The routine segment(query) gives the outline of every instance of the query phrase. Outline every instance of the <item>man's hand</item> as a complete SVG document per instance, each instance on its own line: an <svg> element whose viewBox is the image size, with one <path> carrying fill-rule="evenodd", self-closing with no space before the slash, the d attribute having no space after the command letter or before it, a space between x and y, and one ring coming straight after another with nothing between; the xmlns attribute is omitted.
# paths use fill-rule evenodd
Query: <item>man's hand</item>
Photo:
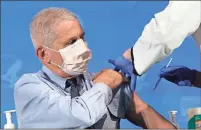
<svg viewBox="0 0 201 130"><path fill-rule="evenodd" d="M114 89L118 87L123 81L123 76L119 73L111 69L105 69L107 70L103 70L93 78L93 82L96 83L104 83L110 87L112 89Z"/></svg>
<svg viewBox="0 0 201 130"><path fill-rule="evenodd" d="M196 75L197 70L196 72L196 70L192 70L184 66L168 66L170 67L165 68L167 67L162 68L160 72L160 77L164 78L165 79L178 85L179 86L189 86L193 85L194 81L195 83Z"/></svg>

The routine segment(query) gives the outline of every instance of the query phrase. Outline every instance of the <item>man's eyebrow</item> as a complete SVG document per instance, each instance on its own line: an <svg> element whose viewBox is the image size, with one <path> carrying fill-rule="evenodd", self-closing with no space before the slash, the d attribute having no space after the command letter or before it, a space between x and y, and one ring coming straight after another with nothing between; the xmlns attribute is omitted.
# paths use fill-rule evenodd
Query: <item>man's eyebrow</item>
<svg viewBox="0 0 201 130"><path fill-rule="evenodd" d="M67 41L66 39L64 42L64 44L67 43L72 40L76 40L78 38L75 36L71 37L69 37ZM80 36L80 38L85 36L85 32L82 32Z"/></svg>
<svg viewBox="0 0 201 130"><path fill-rule="evenodd" d="M71 37L67 40L69 41L70 40L77 39L77 37L75 36ZM82 32L80 36L81 37L83 37L85 34L85 32Z"/></svg>

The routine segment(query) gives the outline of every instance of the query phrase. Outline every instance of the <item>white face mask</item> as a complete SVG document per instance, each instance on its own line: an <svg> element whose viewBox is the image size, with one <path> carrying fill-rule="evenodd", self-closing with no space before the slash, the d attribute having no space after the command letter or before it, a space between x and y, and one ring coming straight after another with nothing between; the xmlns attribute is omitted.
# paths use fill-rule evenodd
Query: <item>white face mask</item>
<svg viewBox="0 0 201 130"><path fill-rule="evenodd" d="M59 51L54 50L48 47L45 47L53 51L59 52L60 53L63 60L63 64L61 65L59 65L51 61L50 62L55 65L62 69L63 71L72 76L76 76L83 73L87 71L87 68L88 62L91 58L91 52L89 48L87 47L86 42L85 42L81 39L80 39L75 42L75 43L64 48L59 50Z"/></svg>

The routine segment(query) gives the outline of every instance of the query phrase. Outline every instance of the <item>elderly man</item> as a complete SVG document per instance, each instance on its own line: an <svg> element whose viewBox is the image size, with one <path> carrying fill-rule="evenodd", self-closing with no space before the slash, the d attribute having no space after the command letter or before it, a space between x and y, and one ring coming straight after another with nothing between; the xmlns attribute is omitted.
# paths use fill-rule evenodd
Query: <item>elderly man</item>
<svg viewBox="0 0 201 130"><path fill-rule="evenodd" d="M34 17L30 28L31 38L33 42L37 56L44 66L39 72L35 73L24 74L17 82L15 85L14 94L18 123L19 128L94 128L98 129L105 128L119 128L119 122L121 118L126 118L132 122L144 128L174 128L174 126L166 120L145 103L135 94L133 100L129 97L130 92L127 83L123 82L123 78L121 74L115 71L107 69L102 71L94 77L92 74L87 72L87 64L91 57L91 53L84 39L84 32L76 16L71 12L62 8L49 8L41 11ZM156 122L152 122L154 117Z"/></svg>

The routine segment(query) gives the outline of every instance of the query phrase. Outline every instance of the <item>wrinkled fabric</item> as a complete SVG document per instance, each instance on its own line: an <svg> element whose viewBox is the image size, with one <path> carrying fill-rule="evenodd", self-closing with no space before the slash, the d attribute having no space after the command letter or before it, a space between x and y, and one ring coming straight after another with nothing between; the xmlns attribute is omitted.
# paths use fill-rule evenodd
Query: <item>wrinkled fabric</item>
<svg viewBox="0 0 201 130"><path fill-rule="evenodd" d="M126 109L130 106L125 106L131 104L131 100L125 100L127 96L124 91L127 85L123 85L114 91L111 90L108 86L103 83L99 83L95 84L90 87L87 87L84 80L86 79L82 75L76 76L79 86L79 92L80 96L72 98L70 93L71 91L71 87L67 87L65 90L66 84L66 79L58 76L54 73L44 66L41 71L35 73L25 74L19 79L15 85L14 92L14 98L18 124L18 128L63 128L80 129L87 128L92 126L97 129L120 129L120 123L119 125L120 118L125 118ZM91 73L85 73L84 76L89 74L89 78L93 77Z"/></svg>

